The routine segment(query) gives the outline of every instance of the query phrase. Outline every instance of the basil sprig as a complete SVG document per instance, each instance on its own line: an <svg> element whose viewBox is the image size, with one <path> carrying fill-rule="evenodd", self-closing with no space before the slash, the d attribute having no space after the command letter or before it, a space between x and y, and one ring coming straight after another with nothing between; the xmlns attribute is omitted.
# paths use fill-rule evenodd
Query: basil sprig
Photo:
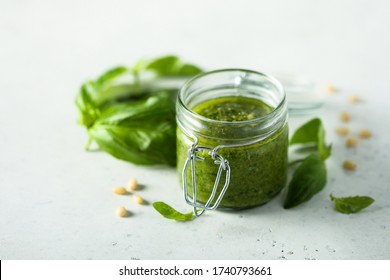
<svg viewBox="0 0 390 280"><path fill-rule="evenodd" d="M318 193L325 187L327 175L325 161L331 154L331 145L327 145L325 141L325 130L320 119L314 118L297 129L290 141L290 145L298 144L314 146L314 151L305 158L293 162L294 164L300 161L300 165L296 169L288 186L287 193L284 204L284 208L288 209L294 207L311 199L314 195ZM371 197L365 196L359 196L339 198L330 195L332 201L334 201L336 210L341 213L348 214L356 213L371 205L375 201Z"/></svg>
<svg viewBox="0 0 390 280"><path fill-rule="evenodd" d="M287 209L297 206L311 199L314 195L318 193L325 187L327 180L327 174L325 160L331 155L331 145L327 145L325 139L325 130L320 119L319 118L315 118L304 124L295 131L290 141L290 145L300 144L315 148L314 151L305 158L294 161L294 163L301 162L294 172L287 189L287 194L284 203L284 208Z"/></svg>
<svg viewBox="0 0 390 280"><path fill-rule="evenodd" d="M176 56L166 56L151 60L142 60L136 63L132 69L122 66L111 69L95 80L85 82L81 87L75 101L79 112L79 123L86 127L89 137L85 149L89 149L91 143L95 142L101 150L106 152L117 158L139 164L164 164L172 166L176 164L176 138L175 105L176 93L185 80L194 75L200 73L201 69L196 66L184 62Z"/></svg>
<svg viewBox="0 0 390 280"><path fill-rule="evenodd" d="M339 198L335 197L331 194L330 195L331 200L335 202L334 203L335 210L341 213L346 214L352 214L357 213L371 205L375 200L372 198L368 196L363 196L343 197Z"/></svg>

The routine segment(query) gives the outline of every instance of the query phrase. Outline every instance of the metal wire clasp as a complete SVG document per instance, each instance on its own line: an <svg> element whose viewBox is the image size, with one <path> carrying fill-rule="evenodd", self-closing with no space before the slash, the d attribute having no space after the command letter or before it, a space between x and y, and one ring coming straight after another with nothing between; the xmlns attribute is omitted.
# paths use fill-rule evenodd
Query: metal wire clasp
<svg viewBox="0 0 390 280"><path fill-rule="evenodd" d="M189 205L193 206L194 215L198 217L203 214L207 210L213 210L217 208L221 201L229 185L230 179L230 169L229 162L216 152L221 146L213 148L205 146L199 146L194 142L188 151L188 156L184 165L182 173L183 193L184 197L186 201ZM208 153L214 161L215 164L219 164L219 168L216 177L212 191L209 198L205 204L200 204L197 200L196 169L196 164L195 164L197 160L203 161L205 159L196 154L205 151L203 150L208 150ZM223 171L225 171L225 183L217 199L213 203L217 191L221 176ZM187 185L187 171L190 164L191 164L192 197L190 197L189 192Z"/></svg>

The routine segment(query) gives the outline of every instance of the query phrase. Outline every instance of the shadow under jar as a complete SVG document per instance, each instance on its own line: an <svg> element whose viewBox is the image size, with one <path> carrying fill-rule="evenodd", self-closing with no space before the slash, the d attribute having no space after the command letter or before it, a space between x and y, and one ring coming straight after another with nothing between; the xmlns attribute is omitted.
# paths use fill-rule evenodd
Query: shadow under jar
<svg viewBox="0 0 390 280"><path fill-rule="evenodd" d="M288 149L287 103L283 88L277 80L270 76L257 72L241 69L224 69L198 75L187 82L180 91L177 104L177 166L185 197L188 203L194 207L194 212L199 208L209 210L220 208L242 209L261 205L267 202L277 195L284 186L287 178Z"/></svg>

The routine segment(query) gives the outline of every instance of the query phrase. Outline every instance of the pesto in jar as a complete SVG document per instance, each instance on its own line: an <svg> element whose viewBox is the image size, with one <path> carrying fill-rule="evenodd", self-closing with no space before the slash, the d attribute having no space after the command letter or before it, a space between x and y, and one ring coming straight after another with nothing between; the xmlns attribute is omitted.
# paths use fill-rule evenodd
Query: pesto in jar
<svg viewBox="0 0 390 280"><path fill-rule="evenodd" d="M279 129L251 144L222 148L217 152L230 163L231 173L229 186L219 206L221 208L233 208L237 209L253 207L266 203L279 193L284 186L287 178L288 129L286 121ZM253 120L272 113L274 108L257 99L238 96L230 96L207 100L195 106L190 110L208 119L216 120L214 132L218 137L211 135L197 135L200 146L215 147L222 144L228 144L232 134L228 127L223 125L226 122L243 122ZM205 203L210 196L216 177L218 167L205 150L198 156L205 157L203 161L196 161L196 175L197 197L198 202ZM179 173L182 170L188 155L188 150L194 141L178 127L177 134L177 160ZM192 195L191 172L187 172L187 184L189 188L190 195ZM216 198L225 183L225 177L223 173L220 181ZM251 125L249 121L247 129L251 129Z"/></svg>

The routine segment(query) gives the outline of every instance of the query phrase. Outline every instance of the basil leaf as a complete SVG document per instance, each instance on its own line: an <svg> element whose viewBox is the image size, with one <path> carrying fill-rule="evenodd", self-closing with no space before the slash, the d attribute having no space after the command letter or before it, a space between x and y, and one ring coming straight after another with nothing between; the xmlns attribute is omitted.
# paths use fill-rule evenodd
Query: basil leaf
<svg viewBox="0 0 390 280"><path fill-rule="evenodd" d="M108 103L116 102L118 99L126 97L139 97L142 95L139 82L132 71L125 67L121 66L108 70L97 79L95 85L96 89L94 97L95 103L100 106L104 106Z"/></svg>
<svg viewBox="0 0 390 280"><path fill-rule="evenodd" d="M318 140L317 144L320 157L324 160L328 158L331 154L331 149L332 147L330 143L330 145L326 145L325 138L325 130L322 124L321 119L320 122L318 129Z"/></svg>
<svg viewBox="0 0 390 280"><path fill-rule="evenodd" d="M291 180L288 187L287 193L284 204L284 208L288 209L296 206L311 199L313 196L319 192L325 187L327 179L326 168L324 161L316 154L312 154L307 157L302 162L295 171Z"/></svg>
<svg viewBox="0 0 390 280"><path fill-rule="evenodd" d="M160 202L155 202L154 201L153 206L160 214L166 218L171 219L178 221L188 221L193 220L195 216L194 216L192 212L191 212L184 214L179 212L170 206L163 202L159 201Z"/></svg>
<svg viewBox="0 0 390 280"><path fill-rule="evenodd" d="M79 111L79 123L87 127L87 128L91 127L100 114L100 112L93 100L93 96L95 93L95 87L94 82L87 82L82 85L75 101L77 107Z"/></svg>
<svg viewBox="0 0 390 280"><path fill-rule="evenodd" d="M120 66L109 70L102 74L96 81L99 86L101 86L105 83L119 77L120 76L125 73L128 73L129 70L125 67L124 66Z"/></svg>
<svg viewBox="0 0 390 280"><path fill-rule="evenodd" d="M146 66L146 70L151 70L155 71L158 75L163 76L185 76L194 75L203 71L201 69L194 65L184 63L182 60L175 56L165 56L152 61Z"/></svg>
<svg viewBox="0 0 390 280"><path fill-rule="evenodd" d="M136 164L148 165L155 164L164 164L172 166L175 166L176 162L175 148L175 136L174 132L175 128L169 123L161 123L157 126L145 126L141 128L134 127L134 128L129 127L96 125L89 131L91 137L98 145L100 149L110 154L116 158L132 162Z"/></svg>
<svg viewBox="0 0 390 280"><path fill-rule="evenodd" d="M365 208L366 208L372 204L375 200L372 198L367 196L363 196L345 197L340 198L334 197L331 193L330 196L331 200L335 202L335 210L341 213L346 214L351 214L359 212Z"/></svg>
<svg viewBox="0 0 390 280"><path fill-rule="evenodd" d="M202 69L194 65L190 64L185 64L181 66L179 73L179 75L186 76L192 76L198 74L202 72Z"/></svg>
<svg viewBox="0 0 390 280"><path fill-rule="evenodd" d="M100 149L107 152L117 158L139 164L165 164L173 166L176 164L176 128L174 107L171 98L165 95L159 95L150 97L144 100L112 105L106 108L90 130L89 135L98 145Z"/></svg>
<svg viewBox="0 0 390 280"><path fill-rule="evenodd" d="M331 152L331 145L326 145L325 140L325 131L322 122L319 118L315 118L306 123L297 129L293 135L290 141L290 145L297 144L309 144L307 143L316 144L318 152L321 158L325 160L330 156Z"/></svg>
<svg viewBox="0 0 390 280"><path fill-rule="evenodd" d="M94 81L89 81L83 84L76 98L76 103L79 113L79 123L87 128L89 137L87 144L87 148L93 139L101 150L105 151L118 158L139 164L162 164L175 165L176 159L176 139L175 132L176 126L174 105L176 94L179 88L189 76L199 73L201 69L193 65L184 62L176 56L165 56L152 60L142 60L136 63L132 69L122 66L111 69L104 73Z"/></svg>
<svg viewBox="0 0 390 280"><path fill-rule="evenodd" d="M290 144L309 143L316 143L318 140L318 128L321 124L321 120L319 118L315 118L311 120L304 124L296 130L292 137L290 141Z"/></svg>
<svg viewBox="0 0 390 280"><path fill-rule="evenodd" d="M179 67L180 61L179 63L179 58L175 56L165 56L167 57L162 57L154 60L147 64L145 68L148 70L153 70L160 75L164 75L168 76L173 75L177 72L177 68Z"/></svg>
<svg viewBox="0 0 390 280"><path fill-rule="evenodd" d="M109 106L103 107L100 117L100 119L96 121L101 124L110 124L121 125L125 124L129 122L139 121L143 121L148 118L154 116L159 115L159 117L166 115L170 119L174 119L175 109L175 104L168 92L163 91L153 95L142 99L137 100L125 101L118 103L110 104Z"/></svg>

